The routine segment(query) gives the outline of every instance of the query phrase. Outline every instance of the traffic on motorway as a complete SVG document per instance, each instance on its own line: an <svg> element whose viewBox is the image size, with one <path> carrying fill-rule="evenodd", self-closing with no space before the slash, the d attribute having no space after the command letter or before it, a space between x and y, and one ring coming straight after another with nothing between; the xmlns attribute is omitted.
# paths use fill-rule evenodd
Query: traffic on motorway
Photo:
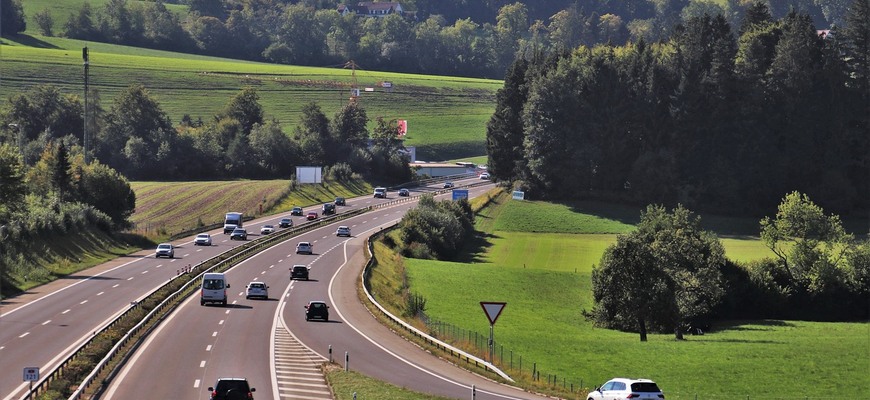
<svg viewBox="0 0 870 400"><path fill-rule="evenodd" d="M269 384L257 383L257 397L271 398L281 390L276 373L267 361L273 358L275 344L271 337L276 325L287 324L287 331L294 333L327 340L330 336L316 334L318 329L327 329L335 323L343 324L330 313L309 315L308 301L320 302L332 311L337 306L329 293L328 278L321 276L342 263L330 258L338 255L337 246L388 221L397 221L410 204L381 215L378 211L340 222L354 232L354 236L335 236L337 225L324 227L274 247L255 258L273 257L272 261L255 264L262 270L250 276L237 279L233 277L254 265L250 260L227 272L227 308L195 304L193 315L180 318L182 331L170 336L170 344L159 348L172 348L179 344L188 344L168 356L184 354L184 350L199 348L195 343L206 343L210 340L191 333L205 331L210 322L192 323L213 314L224 315L225 319L218 321L220 336L226 342L246 345L213 353L210 361L200 360L192 371L190 387L208 385L216 379L229 373L248 375L253 372L258 380L269 377ZM130 307L149 291L181 273L198 273L193 266L245 241L233 241L221 231L202 233L195 238L172 243L174 255L159 259L155 250L144 251L82 273L77 277L60 281L40 294L5 305L0 321L5 328L0 331L0 366L7 372L37 365L42 371L49 371L90 334ZM289 218L293 227L305 223L305 217L296 215L277 215L243 223L254 240L264 225L274 225L277 230ZM9 399L18 398L26 392L26 383L12 373L0 377L0 393ZM393 191L382 198L367 196L346 200L345 206L338 206L337 212L395 200L398 196ZM246 287L255 282L267 284L272 292L285 294L245 299ZM291 281L289 268L296 263L306 265L312 273L308 281ZM233 361L232 365L244 365L244 370L223 371L213 365L222 364L219 360L231 354L245 362ZM311 242L316 250L307 255L287 251L304 239ZM323 321L326 328L295 327L307 318L311 321ZM251 316L239 324L228 323L230 313ZM325 358L326 350L310 346L311 352ZM179 376L160 377L180 383L174 387L185 387ZM267 335L251 343L252 331ZM435 191L439 187L416 189L414 194ZM255 306L237 306L246 300L259 301ZM280 303L285 318L275 318ZM120 380L119 389L128 386L127 380ZM231 334L229 326L239 327L239 332ZM185 314L187 306L172 315ZM161 335L155 333L153 341L160 341ZM292 297L293 307L285 306ZM322 210L322 206L315 206L311 210ZM203 234L209 235L207 245ZM290 264L283 268L276 267L282 264ZM212 349L222 345L214 343Z"/></svg>

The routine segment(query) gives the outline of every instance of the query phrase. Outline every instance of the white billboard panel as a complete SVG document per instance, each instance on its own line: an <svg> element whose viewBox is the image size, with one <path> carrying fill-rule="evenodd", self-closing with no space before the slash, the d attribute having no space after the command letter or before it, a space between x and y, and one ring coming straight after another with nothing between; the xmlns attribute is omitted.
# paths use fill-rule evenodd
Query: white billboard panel
<svg viewBox="0 0 870 400"><path fill-rule="evenodd" d="M296 177L297 183L301 184L312 183L322 183L322 167L318 166L296 166Z"/></svg>

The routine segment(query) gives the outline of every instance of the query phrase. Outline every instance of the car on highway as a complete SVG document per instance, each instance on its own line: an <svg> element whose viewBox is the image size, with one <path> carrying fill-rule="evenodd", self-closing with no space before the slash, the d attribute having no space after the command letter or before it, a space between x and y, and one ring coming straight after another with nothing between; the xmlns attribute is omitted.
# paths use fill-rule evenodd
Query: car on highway
<svg viewBox="0 0 870 400"><path fill-rule="evenodd" d="M309 280L309 268L305 265L296 264L290 268L291 272L290 280Z"/></svg>
<svg viewBox="0 0 870 400"><path fill-rule="evenodd" d="M250 387L246 378L239 378L221 377L223 378L218 378L214 386L208 387L211 400L253 400L253 394L257 389Z"/></svg>
<svg viewBox="0 0 870 400"><path fill-rule="evenodd" d="M374 189L373 196L375 198L386 198L387 196L387 192L386 188L382 187L377 187Z"/></svg>
<svg viewBox="0 0 870 400"><path fill-rule="evenodd" d="M155 258L166 257L170 258L174 258L174 246L170 243L162 243L157 246L155 253Z"/></svg>
<svg viewBox="0 0 870 400"><path fill-rule="evenodd" d="M587 400L603 400L620 399L643 400L662 400L666 398L663 393L654 381L647 379L617 378L613 378L597 388L588 394Z"/></svg>
<svg viewBox="0 0 870 400"><path fill-rule="evenodd" d="M444 183L443 186L444 189L450 188L454 188L455 186L453 182L448 181Z"/></svg>
<svg viewBox="0 0 870 400"><path fill-rule="evenodd" d="M202 233L197 235L194 241L194 245L211 246L212 244L212 240L210 234L206 233Z"/></svg>
<svg viewBox="0 0 870 400"><path fill-rule="evenodd" d="M347 226L339 226L336 231L336 236L340 237L344 236L349 237L351 236L351 231L349 227Z"/></svg>
<svg viewBox="0 0 870 400"><path fill-rule="evenodd" d="M334 203L324 203L322 206L322 212L323 216L333 214L336 212L336 207Z"/></svg>
<svg viewBox="0 0 870 400"><path fill-rule="evenodd" d="M275 229L274 225L267 224L262 227L261 226L260 233L263 234L269 234L274 233Z"/></svg>
<svg viewBox="0 0 870 400"><path fill-rule="evenodd" d="M410 196L410 191L406 188L400 188L398 191L398 195L401 196L405 197Z"/></svg>
<svg viewBox="0 0 870 400"><path fill-rule="evenodd" d="M255 298L259 298L268 299L268 286L263 282L250 282L247 286L245 295L247 299Z"/></svg>
<svg viewBox="0 0 870 400"><path fill-rule="evenodd" d="M313 254L313 246L310 242L306 242L302 241L304 242L299 242L296 247L296 254L309 254L309 255Z"/></svg>
<svg viewBox="0 0 870 400"><path fill-rule="evenodd" d="M309 321L313 319L321 319L324 321L329 321L329 306L323 301L310 301L305 307L305 320Z"/></svg>
<svg viewBox="0 0 870 400"><path fill-rule="evenodd" d="M480 174L479 178L482 180L490 180L490 175L488 172L484 172Z"/></svg>
<svg viewBox="0 0 870 400"><path fill-rule="evenodd" d="M293 226L293 223L292 219L288 218L282 218L279 223L279 227L284 228L288 228Z"/></svg>
<svg viewBox="0 0 870 400"><path fill-rule="evenodd" d="M314 220L318 218L318 213L313 211L307 213L306 219L310 221L310 220Z"/></svg>
<svg viewBox="0 0 870 400"><path fill-rule="evenodd" d="M303 214L303 209L300 207L296 206L291 209L291 215L296 216L302 216Z"/></svg>
<svg viewBox="0 0 870 400"><path fill-rule="evenodd" d="M242 228L235 228L230 235L230 240L247 240L247 234L248 236L246 229Z"/></svg>
<svg viewBox="0 0 870 400"><path fill-rule="evenodd" d="M346 199L343 197L336 197L334 200L334 204L337 206L346 206Z"/></svg>

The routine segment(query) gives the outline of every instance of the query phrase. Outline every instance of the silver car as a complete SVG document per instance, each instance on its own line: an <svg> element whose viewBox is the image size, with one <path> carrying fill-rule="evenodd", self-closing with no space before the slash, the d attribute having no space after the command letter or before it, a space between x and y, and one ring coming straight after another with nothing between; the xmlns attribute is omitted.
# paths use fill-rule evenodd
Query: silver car
<svg viewBox="0 0 870 400"><path fill-rule="evenodd" d="M155 258L166 257L170 258L174 258L174 246L170 243L163 243L158 245L155 254Z"/></svg>
<svg viewBox="0 0 870 400"><path fill-rule="evenodd" d="M310 255L313 254L313 247L311 243L309 242L299 242L296 247L296 253L299 254L306 254Z"/></svg>
<svg viewBox="0 0 870 400"><path fill-rule="evenodd" d="M212 240L210 234L204 233L197 235L194 241L194 245L211 246L212 244Z"/></svg>

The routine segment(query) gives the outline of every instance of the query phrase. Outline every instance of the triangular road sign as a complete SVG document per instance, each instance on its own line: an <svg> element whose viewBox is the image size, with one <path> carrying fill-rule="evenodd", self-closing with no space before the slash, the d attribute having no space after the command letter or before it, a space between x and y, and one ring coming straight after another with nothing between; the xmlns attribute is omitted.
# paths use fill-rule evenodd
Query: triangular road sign
<svg viewBox="0 0 870 400"><path fill-rule="evenodd" d="M494 325L499 316L506 304L505 302L480 302L481 305L489 320L491 325Z"/></svg>

